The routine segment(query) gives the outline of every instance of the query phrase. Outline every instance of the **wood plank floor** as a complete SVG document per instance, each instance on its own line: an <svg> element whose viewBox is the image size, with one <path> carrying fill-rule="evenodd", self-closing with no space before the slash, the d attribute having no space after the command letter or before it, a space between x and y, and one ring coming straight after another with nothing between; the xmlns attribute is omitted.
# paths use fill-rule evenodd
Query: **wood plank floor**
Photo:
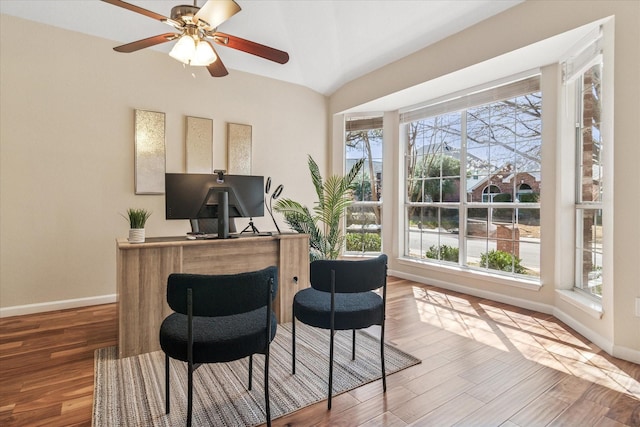
<svg viewBox="0 0 640 427"><path fill-rule="evenodd" d="M612 358L552 316L404 280L389 277L387 340L423 360L421 364L387 377L388 393L382 394L380 380L334 398L332 411L326 411L326 401L273 421L275 426L640 426L640 365ZM93 353L96 348L115 345L117 333L115 304L0 319L0 426L87 426L91 424L93 384Z"/></svg>

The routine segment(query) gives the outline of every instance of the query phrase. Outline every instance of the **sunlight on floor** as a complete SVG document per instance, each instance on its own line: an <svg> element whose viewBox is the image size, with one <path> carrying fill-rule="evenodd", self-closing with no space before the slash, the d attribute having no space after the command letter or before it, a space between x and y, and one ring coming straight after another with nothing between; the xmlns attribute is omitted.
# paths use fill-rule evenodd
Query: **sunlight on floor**
<svg viewBox="0 0 640 427"><path fill-rule="evenodd" d="M613 359L596 346L552 316L486 300L479 302L474 296L468 299L462 294L413 286L413 291L420 320L425 323L505 352L517 354L528 360L579 378L593 382L619 392L629 393L640 398L640 382L614 363ZM622 360L620 366L626 366Z"/></svg>

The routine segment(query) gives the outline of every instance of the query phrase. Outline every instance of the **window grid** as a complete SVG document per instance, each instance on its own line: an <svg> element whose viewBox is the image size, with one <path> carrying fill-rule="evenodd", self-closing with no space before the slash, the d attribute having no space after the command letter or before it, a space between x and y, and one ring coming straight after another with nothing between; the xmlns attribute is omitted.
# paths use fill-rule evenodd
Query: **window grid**
<svg viewBox="0 0 640 427"><path fill-rule="evenodd" d="M540 245L540 213L541 93L537 91L518 95L514 97L452 112L444 105L439 110L448 112L431 117L420 117L403 125L407 133L407 143L405 155L406 190L405 195L405 257L438 264L452 264L472 270L481 270L530 279L539 277Z"/></svg>

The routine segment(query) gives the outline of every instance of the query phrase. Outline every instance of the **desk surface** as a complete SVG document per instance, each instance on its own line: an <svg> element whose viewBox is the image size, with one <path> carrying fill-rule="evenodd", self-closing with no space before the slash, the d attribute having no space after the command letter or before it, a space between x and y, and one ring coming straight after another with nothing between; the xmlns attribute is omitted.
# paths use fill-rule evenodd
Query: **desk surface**
<svg viewBox="0 0 640 427"><path fill-rule="evenodd" d="M123 250L156 247L180 246L198 244L211 244L242 240L240 241L253 240L257 240L261 241L265 240L282 239L296 239L300 237L299 233L285 233L269 235L242 234L234 234L235 237L228 239L189 239L185 236L148 237L146 238L144 243L129 243L127 238L116 238L118 248Z"/></svg>

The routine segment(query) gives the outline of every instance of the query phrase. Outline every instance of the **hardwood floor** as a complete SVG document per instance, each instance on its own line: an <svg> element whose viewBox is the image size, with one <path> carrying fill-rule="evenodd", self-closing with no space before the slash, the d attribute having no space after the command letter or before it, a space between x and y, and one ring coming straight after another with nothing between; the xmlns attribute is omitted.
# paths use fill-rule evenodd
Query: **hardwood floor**
<svg viewBox="0 0 640 427"><path fill-rule="evenodd" d="M451 426L640 426L640 365L612 358L552 316L404 280L389 277L387 320L387 341L422 359L421 364L389 376L387 394L382 393L380 380L334 398L332 411L327 411L325 401L273 421L273 426ZM117 333L115 304L0 319L0 426L63 426L90 425L93 387L93 353L96 348L115 345Z"/></svg>
<svg viewBox="0 0 640 427"><path fill-rule="evenodd" d="M94 350L102 347L116 345L117 331L116 304L96 306L0 319L0 426L90 426L93 400Z"/></svg>

